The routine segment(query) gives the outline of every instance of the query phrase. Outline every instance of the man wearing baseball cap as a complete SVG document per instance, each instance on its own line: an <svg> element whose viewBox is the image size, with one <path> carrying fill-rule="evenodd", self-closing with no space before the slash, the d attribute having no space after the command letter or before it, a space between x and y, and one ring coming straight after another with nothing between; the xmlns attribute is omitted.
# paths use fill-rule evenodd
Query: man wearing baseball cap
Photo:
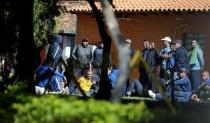
<svg viewBox="0 0 210 123"><path fill-rule="evenodd" d="M171 38L169 37L165 37L161 39L163 42L164 46L161 50L159 54L161 59L160 72L160 78L167 80L171 79L170 78L168 74L167 76L166 61L167 57L168 59L168 54L171 50L170 46L171 40Z"/></svg>
<svg viewBox="0 0 210 123"><path fill-rule="evenodd" d="M83 37L81 43L81 45L76 46L73 51L73 55L72 53L73 59L74 59L76 64L75 63L75 67L74 72L75 76L82 75L82 73L83 73L85 69L89 69L91 63L92 63L93 58L92 45L91 47L88 43L88 39L87 37Z"/></svg>
<svg viewBox="0 0 210 123"><path fill-rule="evenodd" d="M187 70L184 68L180 68L179 71L179 78L174 81L174 89L175 87L174 93L175 101L180 102L188 102L190 98L191 94L191 83L187 75ZM164 94L163 95L159 93L155 93L151 90L148 91L149 96L153 98L154 99L159 100L163 100L163 96L165 96L169 98L172 98L171 95L172 88L171 83L171 81L170 81L166 83L166 90Z"/></svg>

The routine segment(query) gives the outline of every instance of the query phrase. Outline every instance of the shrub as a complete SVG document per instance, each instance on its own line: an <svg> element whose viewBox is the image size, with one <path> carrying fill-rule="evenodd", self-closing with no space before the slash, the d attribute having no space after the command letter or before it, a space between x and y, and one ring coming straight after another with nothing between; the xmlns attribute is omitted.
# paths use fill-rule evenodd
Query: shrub
<svg viewBox="0 0 210 123"><path fill-rule="evenodd" d="M140 122L149 122L153 117L153 116L147 109L144 103L143 102L138 104L117 104L105 101L97 101L93 99L85 100L84 100L72 98L65 99L68 97L62 98L54 96L50 95L52 96L41 96L43 97L30 98L28 102L24 104L22 104L18 103L13 105L13 108L18 111L17 112L14 119L16 123L29 122L40 123L45 122L49 123L58 122L83 123L91 123L89 122L98 123L122 123L133 122L131 123Z"/></svg>

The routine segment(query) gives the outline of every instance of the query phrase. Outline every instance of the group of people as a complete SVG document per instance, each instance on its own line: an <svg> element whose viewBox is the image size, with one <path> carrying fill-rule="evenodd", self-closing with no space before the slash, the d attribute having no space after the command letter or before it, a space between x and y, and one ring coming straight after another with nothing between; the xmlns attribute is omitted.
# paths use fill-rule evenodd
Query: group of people
<svg viewBox="0 0 210 123"><path fill-rule="evenodd" d="M159 70L159 74L156 74L156 77L160 80L160 83L166 91L161 95L154 86L152 81L151 76L145 69L140 63L139 69L140 75L140 79L143 85L144 90L148 93L148 95L154 99L162 100L164 96L169 98L174 101L183 102L187 102L190 100L196 101L195 97L199 98L208 97L204 94L200 94L200 92L209 93L208 86L210 86L207 82L201 83L201 75L204 65L204 61L203 52L199 45L198 41L194 39L191 41L192 47L189 53L182 45L182 41L179 39L172 41L170 37L166 37L162 39L164 46L158 54L154 47L153 42L145 41L144 44L143 56L145 60L149 65L155 74ZM208 71L202 72L208 74ZM203 82L207 80L203 78ZM205 90L203 87L205 84ZM156 67L159 66L159 69Z"/></svg>
<svg viewBox="0 0 210 123"><path fill-rule="evenodd" d="M200 79L200 75L204 65L203 53L201 48L196 40L192 40L192 48L189 54L182 45L182 41L180 40L172 41L169 36L162 39L164 46L159 53L155 48L155 43L153 42L145 41L144 44L143 57L153 71L156 75L162 85L165 89L165 93L161 95L153 84L153 81L150 73L146 70L141 61L140 60L139 69L140 75L139 79L130 80L129 76L132 74L132 67L129 71L128 79L122 89L122 96L130 96L134 93L138 96L144 96L148 95L154 99L161 100L165 96L170 98L174 98L177 102L186 102L190 100L200 101L202 96L207 92L210 85L210 82L203 82L206 84L201 84ZM62 45L63 39L61 35L56 35L52 44L48 51L48 53L45 62L36 70L35 85L35 90L36 94L53 93L67 93L72 95L93 96L98 92L100 80L104 45L102 41L99 41L98 46L95 48L87 42L89 42L88 38L82 38L81 45L77 45L74 49L72 54L73 62L73 77L71 77L71 80L67 80L65 76L65 68L62 62ZM111 56L110 55L108 64L110 67L107 72L108 76L108 81L110 82L113 89L115 88L117 79L119 72L117 65L112 64ZM126 39L124 45L129 48L128 53L131 59L135 52L135 51L131 46L131 39ZM209 72L204 71L205 75L209 77Z"/></svg>

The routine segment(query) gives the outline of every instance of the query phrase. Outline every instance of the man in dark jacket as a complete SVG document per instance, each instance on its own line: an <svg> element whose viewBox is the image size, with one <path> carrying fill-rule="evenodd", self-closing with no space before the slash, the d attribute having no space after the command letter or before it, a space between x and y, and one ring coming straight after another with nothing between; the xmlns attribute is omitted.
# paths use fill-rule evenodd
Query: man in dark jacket
<svg viewBox="0 0 210 123"><path fill-rule="evenodd" d="M148 46L149 51L148 51L146 59L145 59L148 64L153 71L155 74L156 72L156 70L158 62L159 56L157 52L153 46L155 45L151 42L149 42L149 48ZM153 90L155 89L153 85L152 84L152 79L150 73L146 72L146 74L148 77L148 82L147 80L145 86L144 84L144 89L148 90L146 89L151 90L151 89Z"/></svg>
<svg viewBox="0 0 210 123"><path fill-rule="evenodd" d="M186 49L183 47L182 46L182 41L179 39L177 39L176 42L176 48L175 55L176 53L175 58L175 64L174 68L175 72L177 72L181 69L179 68L184 68L188 71L186 72L189 73L189 61Z"/></svg>
<svg viewBox="0 0 210 123"><path fill-rule="evenodd" d="M94 51L93 56L93 60L92 64L94 68L96 74L99 76L101 75L102 60L103 56L103 49L104 45L102 41L99 41L99 45ZM110 67L111 65L111 54L109 58L109 63L108 63Z"/></svg>
<svg viewBox="0 0 210 123"><path fill-rule="evenodd" d="M88 43L88 38L83 38L82 41L81 45L79 45L74 49L73 54L73 59L74 59L76 64L73 66L75 67L74 72L74 76L81 76L84 72L85 69L89 69L91 64L92 64L93 59L93 55L92 46L91 47Z"/></svg>

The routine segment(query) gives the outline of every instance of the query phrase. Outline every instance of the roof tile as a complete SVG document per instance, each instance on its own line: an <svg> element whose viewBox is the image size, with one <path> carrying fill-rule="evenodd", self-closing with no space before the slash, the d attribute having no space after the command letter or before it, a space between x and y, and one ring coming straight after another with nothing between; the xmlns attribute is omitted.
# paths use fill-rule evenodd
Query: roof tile
<svg viewBox="0 0 210 123"><path fill-rule="evenodd" d="M192 11L209 11L210 9L210 0L113 0L113 3L115 7L114 10L116 12L130 12L149 11ZM78 1L66 0L64 1L60 0L58 4L65 12L83 12L88 13L92 11L92 10L87 1ZM97 7L97 8L101 10L101 7L100 2L96 1L95 3Z"/></svg>

